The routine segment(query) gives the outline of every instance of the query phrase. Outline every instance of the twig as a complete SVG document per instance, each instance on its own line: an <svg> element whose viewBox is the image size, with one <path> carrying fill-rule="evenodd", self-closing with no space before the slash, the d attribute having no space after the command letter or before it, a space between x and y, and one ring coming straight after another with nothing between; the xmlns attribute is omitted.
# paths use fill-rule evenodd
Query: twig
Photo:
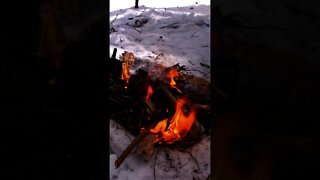
<svg viewBox="0 0 320 180"><path fill-rule="evenodd" d="M137 29L135 29L137 28L133 26L133 29L140 33L142 33L142 31L141 31Z"/></svg>
<svg viewBox="0 0 320 180"><path fill-rule="evenodd" d="M160 120L161 119L153 121L153 123L141 133L137 136L136 137L127 147L122 153L119 157L115 162L116 169L117 168L122 164L125 159L133 149L140 140L146 136L149 132Z"/></svg>
<svg viewBox="0 0 320 180"><path fill-rule="evenodd" d="M160 57L158 56L163 56L163 53L162 52L158 54L155 59L156 60Z"/></svg>
<svg viewBox="0 0 320 180"><path fill-rule="evenodd" d="M156 174L155 169L158 152L158 149L156 149L154 162L153 169L154 176L154 180L156 180Z"/></svg>
<svg viewBox="0 0 320 180"><path fill-rule="evenodd" d="M110 25L117 19L118 15L118 13L115 18L116 19L113 19L110 23Z"/></svg>
<svg viewBox="0 0 320 180"><path fill-rule="evenodd" d="M160 29L168 28L171 27L175 27L175 26L180 24L178 23L172 23L172 24L160 27Z"/></svg>
<svg viewBox="0 0 320 180"><path fill-rule="evenodd" d="M109 116L109 118L112 118L121 114L127 113L131 112L130 108L129 110L122 111Z"/></svg>

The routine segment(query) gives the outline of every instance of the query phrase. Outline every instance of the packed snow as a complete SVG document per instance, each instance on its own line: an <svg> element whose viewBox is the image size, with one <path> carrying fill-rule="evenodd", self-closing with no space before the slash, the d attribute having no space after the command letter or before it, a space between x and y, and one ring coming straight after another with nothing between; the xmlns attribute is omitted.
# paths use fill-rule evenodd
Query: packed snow
<svg viewBox="0 0 320 180"><path fill-rule="evenodd" d="M110 54L112 54L114 48L118 48L117 58L121 60L121 54L125 51L133 52L136 58L146 63L160 64L168 67L178 63L187 67L190 73L194 75L205 79L210 80L210 0L161 0L140 0L138 9L133 8L134 4L134 0L122 0L120 1L110 0L110 27L113 31L110 34ZM189 153L163 148L159 148L153 155L151 159L147 161L142 157L132 152L118 169L114 163L117 158L134 138L132 135L127 132L118 124L114 121L110 119L110 179L133 180L147 180L154 179L154 174L158 180L165 179L207 179L210 174L210 137L205 135L199 143L188 149Z"/></svg>

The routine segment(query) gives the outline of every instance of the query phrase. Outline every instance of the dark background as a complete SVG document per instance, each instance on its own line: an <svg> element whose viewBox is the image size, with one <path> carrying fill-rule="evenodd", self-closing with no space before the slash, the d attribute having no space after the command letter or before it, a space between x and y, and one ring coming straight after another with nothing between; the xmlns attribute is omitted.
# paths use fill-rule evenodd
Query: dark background
<svg viewBox="0 0 320 180"><path fill-rule="evenodd" d="M214 102L214 111L217 116L214 121L213 154L212 159L215 179L319 179L319 129L319 78L319 69L320 65L318 48L319 42L320 12L316 1L302 1L292 0L284 1L270 0L266 1L258 0L229 1L217 0L212 10L213 22L213 60L212 75L214 85L229 96L226 98L217 93Z"/></svg>
<svg viewBox="0 0 320 180"><path fill-rule="evenodd" d="M0 102L1 106L0 113L0 147L1 151L0 160L2 165L0 171L0 179L108 179L107 154L107 120L106 116L107 108L106 102L108 82L107 73L108 39L107 28L108 2L103 0L91 1L75 1L71 0L65 1L51 1L5 1L1 3L0 14L1 31L0 42ZM47 17L47 11L43 8L45 3L51 3L46 9L54 9L54 4L59 4L58 11L52 16L44 21L43 17ZM41 39L47 44L42 55L38 54ZM44 31L44 24L47 24L47 31Z"/></svg>

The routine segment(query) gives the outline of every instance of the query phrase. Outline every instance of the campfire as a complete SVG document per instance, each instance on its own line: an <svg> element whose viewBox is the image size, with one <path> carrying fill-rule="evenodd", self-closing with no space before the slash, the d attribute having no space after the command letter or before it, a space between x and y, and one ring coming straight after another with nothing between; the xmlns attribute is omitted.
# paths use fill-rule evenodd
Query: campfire
<svg viewBox="0 0 320 180"><path fill-rule="evenodd" d="M167 118L159 122L156 127L149 131L156 134L160 133L160 138L158 138L159 143L164 143L171 144L182 139L188 132L193 124L195 119L195 110L192 110L188 116L184 115L183 110L182 108L185 103L185 100L181 99L179 99L177 103L176 110L174 115L169 122L168 118Z"/></svg>
<svg viewBox="0 0 320 180"><path fill-rule="evenodd" d="M197 88L209 88L211 84L201 84L199 79L191 75L187 75L182 73L186 68L178 64L171 67L164 67L157 65L136 69L135 73L130 74L130 70L132 70L137 63L133 53L125 51L122 55L122 61L115 58L116 54L116 48L111 59L112 67L118 67L111 69L111 85L110 83L111 91L110 101L113 113L110 117L122 125L132 134L136 137L115 162L116 167L119 167L125 159L133 150L136 146L136 152L149 159L156 148L165 146L172 148L183 148L192 146L200 140L203 134L209 132L207 126L210 115L210 106L209 104L210 94L204 94L203 91L198 91ZM185 87L192 86L202 86L194 89Z"/></svg>

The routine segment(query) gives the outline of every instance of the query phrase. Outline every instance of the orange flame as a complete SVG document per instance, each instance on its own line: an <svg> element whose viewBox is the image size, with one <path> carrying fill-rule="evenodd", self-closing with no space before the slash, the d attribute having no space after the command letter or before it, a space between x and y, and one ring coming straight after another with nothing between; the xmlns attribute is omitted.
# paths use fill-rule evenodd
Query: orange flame
<svg viewBox="0 0 320 180"><path fill-rule="evenodd" d="M163 120L158 123L156 127L150 130L150 132L155 133L159 133L161 134L161 138L159 138L160 143L163 142L168 143L166 144L171 144L182 139L188 132L192 126L195 120L196 113L194 109L191 109L189 116L186 116L183 112L182 108L185 103L186 103L184 99L179 99L176 106L176 111L174 115L170 121L167 130L166 128L168 124L168 118Z"/></svg>
<svg viewBox="0 0 320 180"><path fill-rule="evenodd" d="M122 70L121 79L125 81L125 89L127 89L127 86L129 82L130 75L128 65L127 63L122 63Z"/></svg>
<svg viewBox="0 0 320 180"><path fill-rule="evenodd" d="M153 93L153 90L151 86L149 84L146 97L146 100L149 100Z"/></svg>
<svg viewBox="0 0 320 180"><path fill-rule="evenodd" d="M176 82L174 80L175 77L179 77L179 72L177 70L173 69L172 69L168 72L167 77L170 78L170 83L168 83L172 86L170 87L177 89L181 94L181 92L176 86Z"/></svg>

